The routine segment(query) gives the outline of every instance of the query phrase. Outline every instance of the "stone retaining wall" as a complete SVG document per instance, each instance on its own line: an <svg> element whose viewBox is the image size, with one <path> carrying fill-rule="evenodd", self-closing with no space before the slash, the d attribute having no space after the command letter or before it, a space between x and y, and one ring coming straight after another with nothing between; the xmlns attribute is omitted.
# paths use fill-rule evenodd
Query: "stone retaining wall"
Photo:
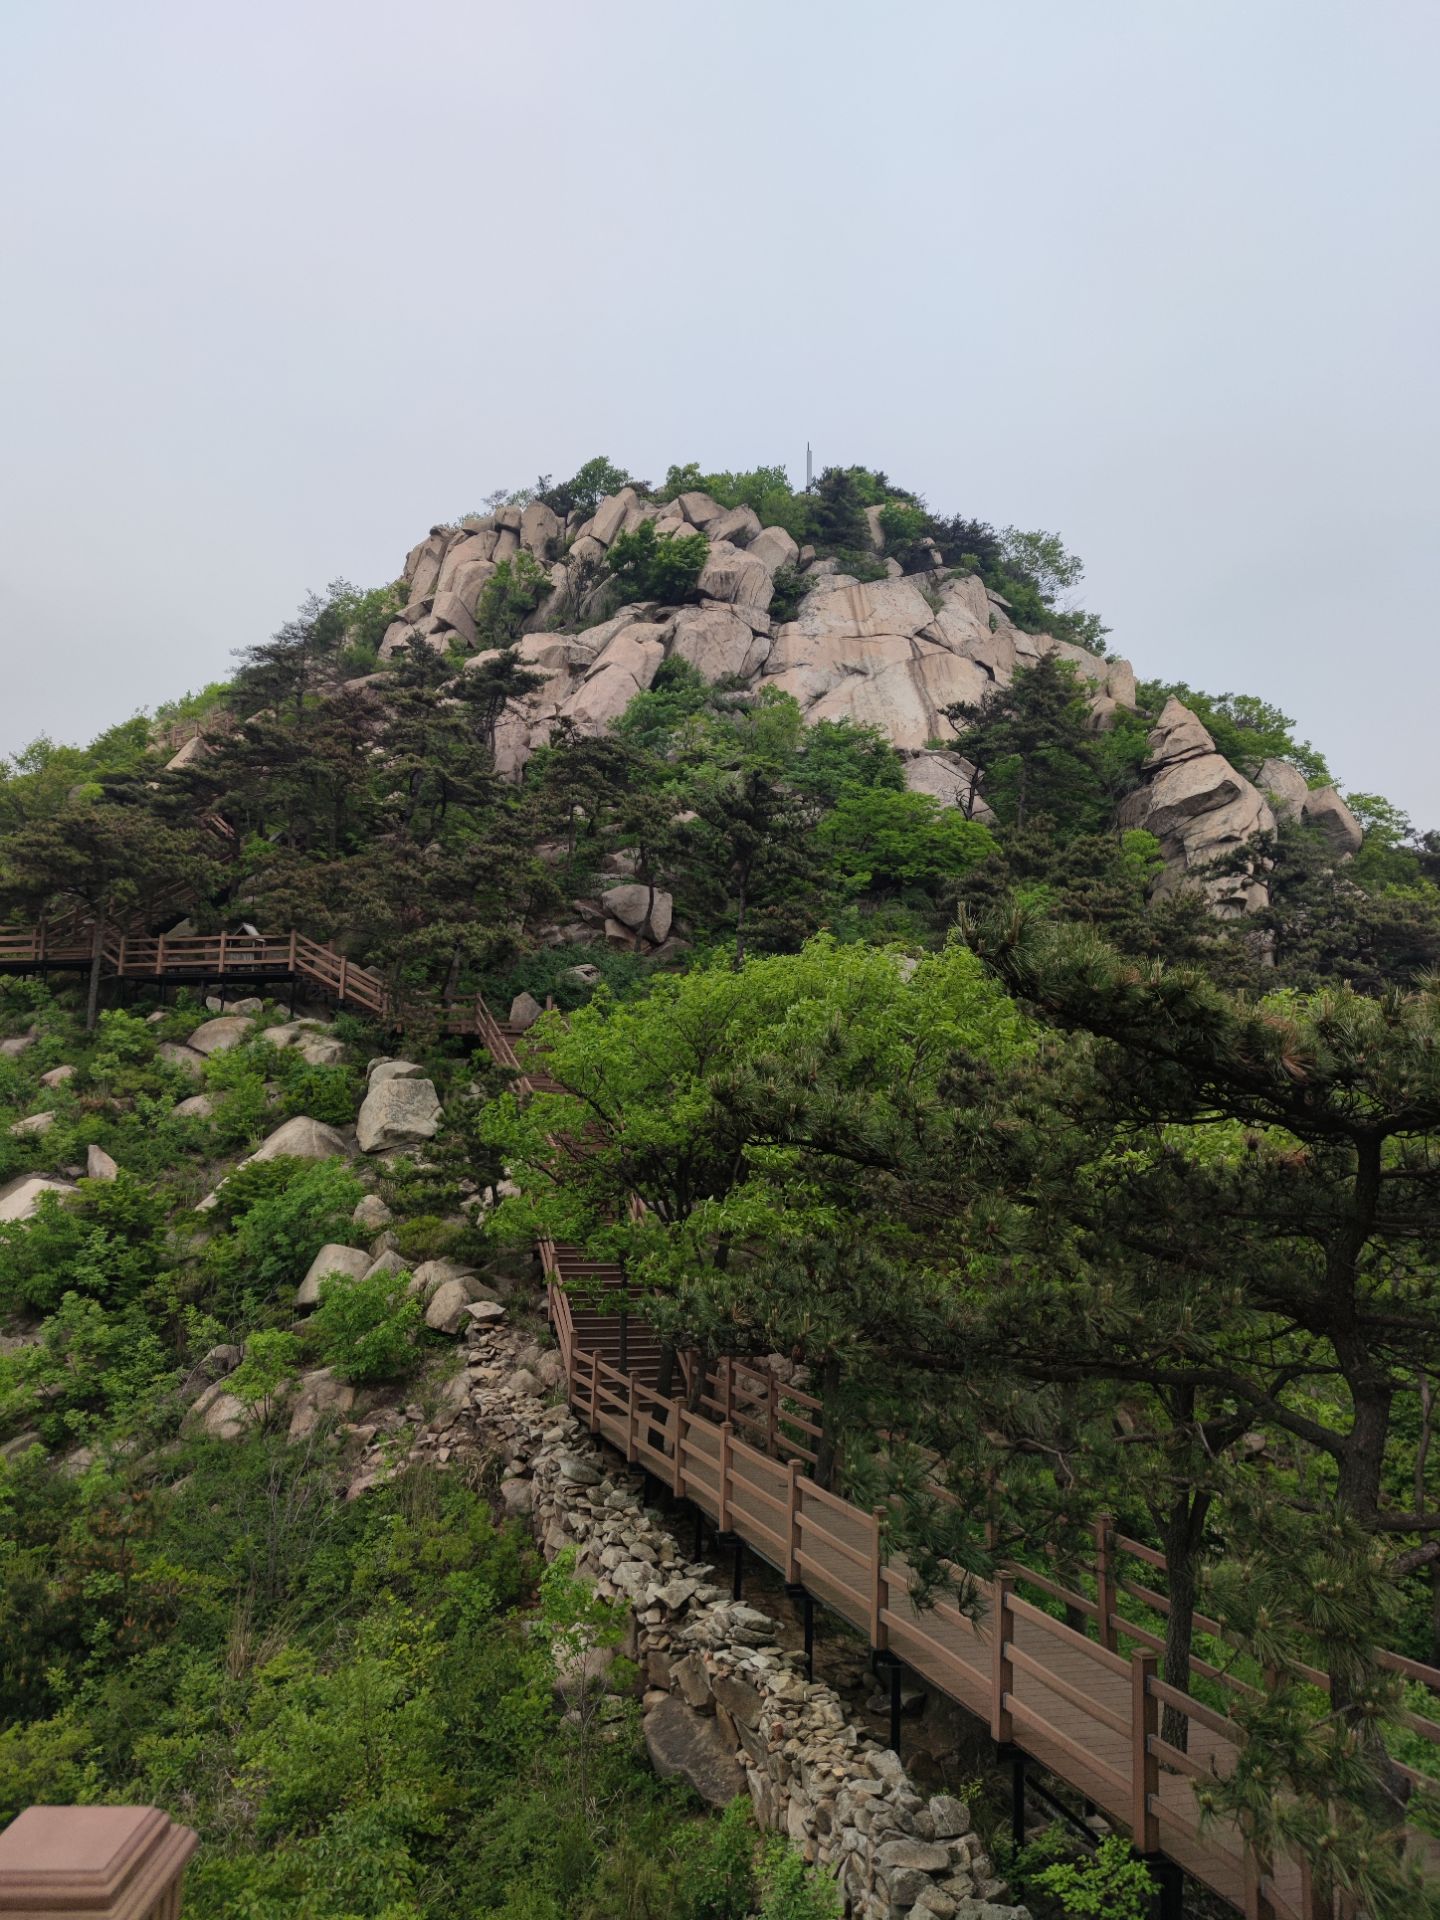
<svg viewBox="0 0 1440 1920"><path fill-rule="evenodd" d="M963 1803L946 1795L925 1798L913 1788L898 1757L848 1721L841 1700L830 1687L806 1682L801 1654L782 1648L774 1621L752 1607L734 1602L713 1582L711 1566L692 1560L656 1515L641 1504L642 1479L590 1436L565 1406L545 1404L562 1377L557 1355L498 1325L469 1336L468 1394L455 1394L456 1419L467 1405L483 1441L498 1450L505 1464L501 1498L509 1512L529 1514L547 1559L568 1548L602 1595L628 1601L632 1616L631 1652L645 1678L646 1740L658 1770L682 1775L715 1805L748 1790L761 1826L785 1833L806 1859L836 1876L854 1920L886 1920L901 1914L936 1916L936 1920L1029 1920L1023 1908L1010 1906Z"/></svg>

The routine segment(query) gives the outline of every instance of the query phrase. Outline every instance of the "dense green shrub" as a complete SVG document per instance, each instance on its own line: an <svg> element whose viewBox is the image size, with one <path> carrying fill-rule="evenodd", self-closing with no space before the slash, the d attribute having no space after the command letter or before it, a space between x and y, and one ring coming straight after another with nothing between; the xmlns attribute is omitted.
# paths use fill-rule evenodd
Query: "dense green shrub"
<svg viewBox="0 0 1440 1920"><path fill-rule="evenodd" d="M363 1189L358 1179L339 1161L301 1161L280 1159L259 1165L284 1169L280 1175L267 1173L259 1182L263 1192L251 1201L248 1188L241 1193L245 1203L236 1215L233 1233L210 1249L210 1264L229 1279L263 1291L300 1279L322 1245L343 1240ZM221 1207L234 1205L226 1191L231 1182L221 1189ZM231 1181L254 1175L254 1167L240 1169Z"/></svg>
<svg viewBox="0 0 1440 1920"><path fill-rule="evenodd" d="M759 1911L759 1920L839 1920L843 1910L840 1894L834 1882L822 1873L807 1871L802 1858L780 1839L772 1839L766 1848L763 1872L763 1899Z"/></svg>
<svg viewBox="0 0 1440 1920"><path fill-rule="evenodd" d="M685 1920L744 1920L751 1913L757 1890L756 1856L757 1838L748 1798L737 1797L722 1813L703 1844L697 1846L680 1879L678 1904Z"/></svg>
<svg viewBox="0 0 1440 1920"><path fill-rule="evenodd" d="M0 1355L0 1434L7 1435L29 1425L38 1430L46 1447L61 1448L94 1438L106 1428L126 1433L158 1412L163 1395L174 1382L174 1357L157 1333L157 1322L138 1301L112 1307L74 1291L65 1293L42 1326L39 1341Z"/></svg>
<svg viewBox="0 0 1440 1920"><path fill-rule="evenodd" d="M1143 1862L1133 1852L1129 1843L1121 1834L1107 1837L1093 1856L1057 1861L1034 1874L1030 1884L1058 1901L1067 1920L1148 1920L1155 1898L1155 1884Z"/></svg>
<svg viewBox="0 0 1440 1920"><path fill-rule="evenodd" d="M412 1216L399 1222L392 1229L400 1254L414 1264L452 1254L469 1230L464 1225L432 1213Z"/></svg>
<svg viewBox="0 0 1440 1920"><path fill-rule="evenodd" d="M885 538L887 553L915 542L928 530L929 517L923 507L907 500L893 499L886 502L880 512L880 525Z"/></svg>
<svg viewBox="0 0 1440 1920"><path fill-rule="evenodd" d="M247 1337L242 1362L228 1377L226 1390L251 1409L260 1427L268 1426L278 1412L286 1390L297 1377L301 1343L295 1334L281 1329L266 1329L253 1332Z"/></svg>
<svg viewBox="0 0 1440 1920"><path fill-rule="evenodd" d="M166 1264L164 1233L167 1206L155 1188L122 1171L114 1181L84 1181L74 1198L44 1193L30 1221L0 1223L0 1311L26 1306L47 1311L57 1306L64 1294L71 1291L109 1304L134 1299L153 1283Z"/></svg>
<svg viewBox="0 0 1440 1920"><path fill-rule="evenodd" d="M775 571L772 582L772 596L769 610L772 622L776 624L791 621L796 617L801 603L814 584L794 566L782 566Z"/></svg>
<svg viewBox="0 0 1440 1920"><path fill-rule="evenodd" d="M528 552L521 550L509 559L500 561L484 585L475 612L477 639L482 648L505 648L514 644L521 634L525 620L552 590L549 574Z"/></svg>
<svg viewBox="0 0 1440 1920"><path fill-rule="evenodd" d="M417 1340L424 1321L424 1302L410 1291L410 1274L404 1270L378 1273L366 1279L338 1274L322 1280L320 1303L309 1323L309 1331L318 1343L324 1361L343 1380L358 1384L398 1379L412 1371L418 1360Z"/></svg>
<svg viewBox="0 0 1440 1920"><path fill-rule="evenodd" d="M653 521L646 520L630 532L619 534L612 543L605 558L608 571L627 599L657 600L669 605L682 604L694 596L697 582L705 564L709 544L704 534L657 534Z"/></svg>
<svg viewBox="0 0 1440 1920"><path fill-rule="evenodd" d="M994 838L984 826L966 819L953 808L942 808L932 796L922 793L874 788L844 793L818 828L817 840L846 889L856 893L883 892L913 886L936 886L956 879L996 849Z"/></svg>

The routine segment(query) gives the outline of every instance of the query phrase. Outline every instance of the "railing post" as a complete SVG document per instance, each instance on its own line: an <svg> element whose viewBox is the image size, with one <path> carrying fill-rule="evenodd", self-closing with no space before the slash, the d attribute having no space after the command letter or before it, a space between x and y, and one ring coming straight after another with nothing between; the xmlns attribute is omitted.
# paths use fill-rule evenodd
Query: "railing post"
<svg viewBox="0 0 1440 1920"><path fill-rule="evenodd" d="M888 1607L888 1584L884 1571L883 1525L884 1519L884 1508L877 1507L872 1510L873 1538L872 1546L873 1566L870 1630L870 1643L875 1650L885 1650L888 1646L888 1631L883 1616Z"/></svg>
<svg viewBox="0 0 1440 1920"><path fill-rule="evenodd" d="M672 1452L672 1493L678 1499L684 1496L684 1467L683 1450L684 1428L684 1410L682 1400L677 1397L671 1400Z"/></svg>
<svg viewBox="0 0 1440 1920"><path fill-rule="evenodd" d="M1102 1513L1095 1520L1096 1573L1099 1641L1109 1651L1117 1651L1117 1636L1114 1623L1116 1597L1112 1545L1113 1517Z"/></svg>
<svg viewBox="0 0 1440 1920"><path fill-rule="evenodd" d="M733 1357L726 1355L723 1361L723 1375L722 1404L723 1424L728 1425L733 1423L734 1403L734 1366Z"/></svg>
<svg viewBox="0 0 1440 1920"><path fill-rule="evenodd" d="M626 1459L633 1464L637 1458L637 1380L632 1373L628 1378L628 1395Z"/></svg>
<svg viewBox="0 0 1440 1920"><path fill-rule="evenodd" d="M219 973L223 976L226 969L226 954L227 936L223 929L219 936L219 954L218 967Z"/></svg>
<svg viewBox="0 0 1440 1920"><path fill-rule="evenodd" d="M786 1583L792 1586L801 1584L801 1573L799 1559L801 1544L800 1509L800 1472L798 1459L792 1458L788 1464L787 1513L787 1550Z"/></svg>
<svg viewBox="0 0 1440 1920"><path fill-rule="evenodd" d="M776 1458L778 1451L778 1381L772 1369L768 1374L767 1451L771 1458Z"/></svg>
<svg viewBox="0 0 1440 1920"><path fill-rule="evenodd" d="M293 975L297 970L297 930L292 929L289 936L288 949L288 971Z"/></svg>
<svg viewBox="0 0 1440 1920"><path fill-rule="evenodd" d="M730 1532L729 1517L729 1487L731 1467L732 1429L728 1420L721 1425L719 1432L719 1467L717 1501L718 1510L717 1531L722 1535Z"/></svg>
<svg viewBox="0 0 1440 1920"><path fill-rule="evenodd" d="M155 964L154 972L158 976L164 971L165 935L158 936L156 943Z"/></svg>
<svg viewBox="0 0 1440 1920"><path fill-rule="evenodd" d="M128 936L122 934L119 941L117 961L117 974L124 976L126 969L126 952Z"/></svg>
<svg viewBox="0 0 1440 1920"><path fill-rule="evenodd" d="M1246 1920L1275 1920L1274 1907L1263 1889L1263 1881L1269 1871L1268 1863L1252 1848L1247 1847L1244 1854L1243 1873L1243 1912ZM1328 1912L1323 1914L1323 1920L1332 1920Z"/></svg>
<svg viewBox="0 0 1440 1920"><path fill-rule="evenodd" d="M0 1912L15 1913L87 1914L94 1920L117 1920L143 1913L145 1920L179 1920L185 1868L198 1843L196 1834L152 1807L76 1806L32 1806L21 1811L0 1836Z"/></svg>
<svg viewBox="0 0 1440 1920"><path fill-rule="evenodd" d="M1151 1689L1157 1670L1157 1655L1149 1649L1139 1649L1132 1655L1132 1842L1137 1851L1146 1855L1158 1852L1160 1846L1158 1812L1160 1771L1158 1755L1153 1751L1152 1742L1160 1733L1159 1703Z"/></svg>
<svg viewBox="0 0 1440 1920"><path fill-rule="evenodd" d="M599 1418L600 1360L598 1353L592 1352L589 1356L591 1368L591 1383L589 1413L589 1427L592 1434L598 1431Z"/></svg>
<svg viewBox="0 0 1440 1920"><path fill-rule="evenodd" d="M340 960L338 989L337 998L342 1001L346 996L348 981L348 960L343 955Z"/></svg>
<svg viewBox="0 0 1440 1920"><path fill-rule="evenodd" d="M1011 1609L1011 1576L1001 1571L993 1582L992 1615L992 1674L991 1735L998 1745L1007 1746L1013 1741L1013 1719L1008 1702L1013 1690L1014 1675L1009 1650L1013 1635L1013 1615Z"/></svg>

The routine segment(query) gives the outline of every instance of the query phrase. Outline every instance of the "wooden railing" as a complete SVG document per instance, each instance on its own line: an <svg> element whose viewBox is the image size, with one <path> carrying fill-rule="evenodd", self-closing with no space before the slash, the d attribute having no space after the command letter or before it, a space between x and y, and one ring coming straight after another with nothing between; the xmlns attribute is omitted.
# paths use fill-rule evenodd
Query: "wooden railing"
<svg viewBox="0 0 1440 1920"><path fill-rule="evenodd" d="M1247 1847L1238 1828L1223 1818L1202 1819L1197 1789L1231 1771L1244 1744L1243 1730L1226 1715L1161 1680L1154 1646L1117 1651L1116 1638L1151 1639L1106 1604L1102 1638L1094 1638L1022 1597L1015 1588L1030 1583L1097 1620L1097 1601L1022 1566L978 1582L949 1567L950 1585L917 1604L915 1571L890 1541L887 1510L866 1511L814 1483L798 1450L785 1457L742 1436L714 1392L699 1410L666 1395L585 1346L586 1323L596 1316L576 1312L568 1295L566 1250L551 1250L546 1262L552 1323L564 1362L571 1406L590 1428L674 1495L694 1503L720 1533L738 1538L785 1579L849 1623L877 1651L888 1652L981 1719L997 1742L1024 1752L1130 1832L1140 1853L1166 1858L1255 1920L1319 1920L1309 1863L1299 1857L1262 1861ZM1169 1705L1188 1722L1185 1750L1161 1738L1161 1714Z"/></svg>
<svg viewBox="0 0 1440 1920"><path fill-rule="evenodd" d="M301 979L328 999L357 1009L393 1027L427 1026L449 1034L483 1036L498 1027L479 996L447 1005L421 995L394 995L381 974L296 931L276 936L225 932L212 935L148 935L106 928L101 939L102 968L109 977L186 983ZM93 957L93 930L85 930L82 938L69 929L41 928L0 928L0 970L89 967Z"/></svg>

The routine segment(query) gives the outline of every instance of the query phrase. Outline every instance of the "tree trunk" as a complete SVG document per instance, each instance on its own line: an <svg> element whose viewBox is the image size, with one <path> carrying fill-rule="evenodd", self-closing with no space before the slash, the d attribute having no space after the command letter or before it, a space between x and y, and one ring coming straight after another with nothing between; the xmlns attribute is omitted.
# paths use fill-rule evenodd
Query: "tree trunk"
<svg viewBox="0 0 1440 1920"><path fill-rule="evenodd" d="M835 1405L840 1383L839 1361L833 1355L826 1357L821 1367L820 1388L821 1411L820 1415L821 1435L817 1442L815 1472L815 1483L824 1490L832 1492L837 1451L838 1412Z"/></svg>
<svg viewBox="0 0 1440 1920"><path fill-rule="evenodd" d="M85 1029L87 1033L94 1032L97 1023L99 993L103 953L104 922L98 916L94 926L88 988Z"/></svg>
<svg viewBox="0 0 1440 1920"><path fill-rule="evenodd" d="M687 1397L687 1410L692 1413L698 1413L708 1385L710 1371L713 1364L713 1356L703 1347L696 1350L695 1365Z"/></svg>
<svg viewBox="0 0 1440 1920"><path fill-rule="evenodd" d="M442 1004L448 1007L453 1003L458 987L462 964L462 950L458 941L453 948L442 993Z"/></svg>
<svg viewBox="0 0 1440 1920"><path fill-rule="evenodd" d="M1162 1546L1166 1556L1170 1610L1165 1623L1164 1678L1167 1685L1186 1692L1189 1688L1195 1612L1198 1597L1201 1556L1200 1545L1211 1496L1183 1489L1176 1495L1168 1513ZM1164 1710L1160 1737L1180 1751L1187 1751L1189 1719L1181 1710L1167 1705Z"/></svg>

